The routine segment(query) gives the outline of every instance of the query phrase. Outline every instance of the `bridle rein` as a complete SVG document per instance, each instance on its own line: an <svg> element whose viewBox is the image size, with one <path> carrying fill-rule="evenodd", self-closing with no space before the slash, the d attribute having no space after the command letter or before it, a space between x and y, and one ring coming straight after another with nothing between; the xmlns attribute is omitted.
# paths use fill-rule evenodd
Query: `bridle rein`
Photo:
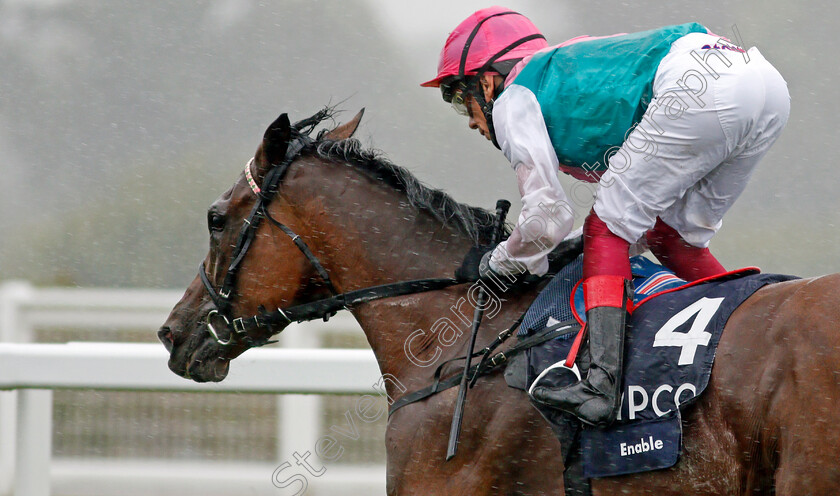
<svg viewBox="0 0 840 496"><path fill-rule="evenodd" d="M314 142L307 134L299 133L288 145L284 159L280 164L272 164L266 174L261 188L254 179L251 170L255 158L249 161L245 169L245 177L257 199L247 218L243 221L222 286L217 291L207 275L203 261L199 268L199 276L215 306L207 315L206 327L212 338L223 347L242 341L250 347L262 346L274 342L268 339L281 332L291 323L320 319L326 320L340 310L348 309L356 304L382 298L398 296L441 289L465 282L452 278L433 278L413 280L377 286L342 293L338 293L324 267L297 233L271 216L268 207L292 162L299 157L302 151ZM238 271L254 239L262 219L266 219L290 238L313 267L333 295L332 297L267 312L261 304L259 314L231 319L231 312ZM271 330L270 335L257 339L249 336L249 331L265 327Z"/></svg>

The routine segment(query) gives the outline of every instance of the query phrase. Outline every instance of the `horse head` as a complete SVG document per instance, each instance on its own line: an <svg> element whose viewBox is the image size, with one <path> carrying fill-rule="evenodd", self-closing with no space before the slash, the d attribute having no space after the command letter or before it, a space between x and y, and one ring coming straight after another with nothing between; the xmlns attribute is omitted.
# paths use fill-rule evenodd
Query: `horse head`
<svg viewBox="0 0 840 496"><path fill-rule="evenodd" d="M246 331L236 326L236 316L265 314L267 308L282 308L330 296L336 290L326 271L301 237L309 239L306 220L298 207L306 200L285 194L280 187L285 175L290 183L297 172L291 167L301 150L312 142L307 133L329 114L325 111L293 125L284 113L268 127L260 145L238 180L209 207L206 216L211 245L198 273L157 334L170 353L169 368L177 374L200 382L224 380L229 370L229 362L250 347L266 344L269 337L281 331L289 322L259 322ZM349 122L323 134L319 139L340 140L350 138L358 126L363 113L363 109Z"/></svg>

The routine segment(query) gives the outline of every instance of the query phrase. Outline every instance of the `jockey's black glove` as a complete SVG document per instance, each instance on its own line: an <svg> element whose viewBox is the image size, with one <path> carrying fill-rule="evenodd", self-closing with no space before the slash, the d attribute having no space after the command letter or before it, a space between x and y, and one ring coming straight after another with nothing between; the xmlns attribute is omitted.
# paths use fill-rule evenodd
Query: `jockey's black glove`
<svg viewBox="0 0 840 496"><path fill-rule="evenodd" d="M480 279L486 280L494 277L498 279L501 275L494 271L490 265L490 260L493 253L492 250L483 254L483 255L478 267Z"/></svg>
<svg viewBox="0 0 840 496"><path fill-rule="evenodd" d="M490 270L489 265L485 268L481 268L482 257L489 257L496 245L483 245L473 246L466 255L461 265L455 272L455 278L460 282L474 282L487 277L486 272ZM578 257L583 252L583 244L582 235L561 242L548 256L549 264L549 276L556 274L566 265ZM514 285L533 283L538 282L542 277L526 273L514 276L516 280L512 281L510 276L499 276L500 279Z"/></svg>
<svg viewBox="0 0 840 496"><path fill-rule="evenodd" d="M491 253L496 245L490 244L482 245L473 246L466 255L460 267L455 272L455 278L461 282L473 282L478 281L481 277L480 265L483 257L486 253Z"/></svg>
<svg viewBox="0 0 840 496"><path fill-rule="evenodd" d="M489 287L498 288L500 284L507 288L519 286L523 284L539 280L539 276L534 276L526 272L522 274L514 275L501 275L492 270L489 263L490 258L496 245L481 245L477 246L473 246L466 255L462 264L455 272L456 279L461 282L475 282L479 280L485 280ZM497 282L490 282L491 278Z"/></svg>

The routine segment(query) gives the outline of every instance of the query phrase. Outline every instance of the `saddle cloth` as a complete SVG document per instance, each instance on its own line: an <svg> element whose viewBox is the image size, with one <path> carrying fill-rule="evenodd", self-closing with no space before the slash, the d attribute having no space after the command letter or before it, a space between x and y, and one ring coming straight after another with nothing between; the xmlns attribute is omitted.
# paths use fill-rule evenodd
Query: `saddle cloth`
<svg viewBox="0 0 840 496"><path fill-rule="evenodd" d="M618 421L607 430L583 428L580 438L584 477L603 477L671 467L678 461L681 447L680 409L696 400L708 384L717 346L728 318L735 309L757 290L765 285L795 278L791 276L758 273L757 269L741 269L704 282L687 283L662 267L642 257L630 259L634 276L635 308L627 325L625 348L625 368L622 389L622 404ZM540 294L525 316L519 334L526 336L558 322L570 321L584 316L582 290L577 286L583 269L580 257L559 272ZM561 387L575 382L589 364L576 362L574 373L567 368L550 368L566 358L575 336L573 332L527 351L526 382L529 387L537 379L541 386ZM565 415L534 402L560 439L568 442L569 434L561 435L561 431L568 428L569 422Z"/></svg>

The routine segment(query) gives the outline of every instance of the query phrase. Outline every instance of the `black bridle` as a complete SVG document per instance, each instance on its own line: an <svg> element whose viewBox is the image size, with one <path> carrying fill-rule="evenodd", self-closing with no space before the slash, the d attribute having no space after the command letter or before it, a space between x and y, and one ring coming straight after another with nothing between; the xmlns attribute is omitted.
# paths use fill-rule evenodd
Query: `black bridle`
<svg viewBox="0 0 840 496"><path fill-rule="evenodd" d="M207 314L207 330L219 345L226 346L241 340L251 347L262 346L271 342L268 338L281 332L291 323L320 319L326 320L340 310L348 309L356 304L378 299L441 289L464 282L453 278L432 278L407 281L371 287L339 294L325 269L303 240L294 231L271 216L267 207L275 195L290 165L312 141L308 134L299 134L289 143L283 162L271 165L260 188L252 183L252 188L257 195L257 199L247 218L243 222L222 286L216 291L207 275L204 262L200 265L199 276L216 308ZM332 293L331 297L268 312L260 305L261 314L231 319L230 315L238 271L254 239L262 219L266 219L273 225L288 235L313 267ZM249 331L266 327L272 332L267 336L257 340L248 335ZM226 340L218 334L223 328L229 336ZM251 161L245 170L250 177Z"/></svg>

